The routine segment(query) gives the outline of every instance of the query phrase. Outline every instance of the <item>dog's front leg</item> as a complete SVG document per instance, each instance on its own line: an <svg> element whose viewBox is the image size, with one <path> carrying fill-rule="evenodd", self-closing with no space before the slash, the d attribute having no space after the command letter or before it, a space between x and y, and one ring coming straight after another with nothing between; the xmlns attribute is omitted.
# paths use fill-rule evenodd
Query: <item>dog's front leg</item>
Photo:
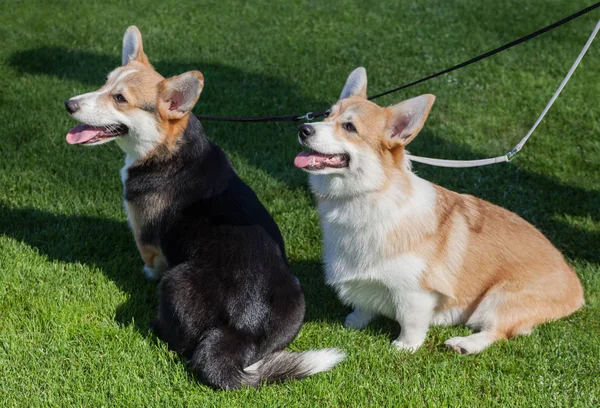
<svg viewBox="0 0 600 408"><path fill-rule="evenodd" d="M430 323L437 301L435 294L427 292L418 292L404 295L397 299L396 308L397 321L401 324L401 331L399 337L391 343L398 349L401 350L415 351L422 345L426 337Z"/></svg>
<svg viewBox="0 0 600 408"><path fill-rule="evenodd" d="M143 271L146 276L149 280L159 280L162 274L168 267L160 252L160 251L157 247L148 245L142 245L138 243L138 248L144 263Z"/></svg>
<svg viewBox="0 0 600 408"><path fill-rule="evenodd" d="M147 279L152 280L159 280L163 273L167 268L168 270L168 266L162 258L156 258L153 264L154 266L152 267L146 264L143 266L143 271Z"/></svg>

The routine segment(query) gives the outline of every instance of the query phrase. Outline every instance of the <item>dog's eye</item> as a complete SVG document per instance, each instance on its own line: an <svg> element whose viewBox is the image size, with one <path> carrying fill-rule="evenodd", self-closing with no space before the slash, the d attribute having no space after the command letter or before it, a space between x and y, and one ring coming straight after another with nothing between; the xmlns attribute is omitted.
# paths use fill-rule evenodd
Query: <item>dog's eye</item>
<svg viewBox="0 0 600 408"><path fill-rule="evenodd" d="M351 132L356 132L356 128L355 127L352 123L348 122L347 122L342 125L342 126L346 131Z"/></svg>
<svg viewBox="0 0 600 408"><path fill-rule="evenodd" d="M126 103L127 101L123 95L119 93L118 94L114 94L113 97L114 100L119 103Z"/></svg>
<svg viewBox="0 0 600 408"><path fill-rule="evenodd" d="M326 118L330 115L331 111L329 110L328 110L324 112L323 117Z"/></svg>

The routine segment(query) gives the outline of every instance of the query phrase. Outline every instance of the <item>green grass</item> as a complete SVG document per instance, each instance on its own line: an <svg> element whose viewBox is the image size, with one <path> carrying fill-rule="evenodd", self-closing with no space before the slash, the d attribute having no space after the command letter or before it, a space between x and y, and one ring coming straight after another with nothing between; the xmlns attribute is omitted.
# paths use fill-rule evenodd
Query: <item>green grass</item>
<svg viewBox="0 0 600 408"><path fill-rule="evenodd" d="M158 71L168 76L199 68L207 81L195 113L230 115L286 114L320 110L335 101L349 72L359 64L368 68L370 95L452 65L552 22L590 4L581 0L481 1L407 0L368 5L365 1L216 2L168 1L88 2L3 0L0 4L0 334L0 400L3 406L235 406L600 406L600 152L598 112L600 43L595 43L575 75L521 155L510 164L474 169L444 169L414 165L420 176L457 191L474 194L516 212L539 227L564 252L584 283L587 305L572 317L538 327L531 336L496 344L478 356L457 356L443 347L444 339L469 332L464 327L432 328L423 347L414 354L399 353L388 344L398 333L399 325L381 318L359 333L341 327L347 311L324 284L320 263L321 251L319 222L304 174L291 165L298 148L294 124L258 124L204 123L209 137L223 147L242 176L256 191L282 228L293 269L306 288L307 321L290 350L339 346L349 358L333 371L300 381L227 393L212 390L195 381L181 360L146 330L157 306L155 284L146 281L122 208L119 174L123 156L115 145L89 149L65 144L64 135L74 124L63 108L65 98L99 88L107 72L119 64L121 39L126 26L136 23L144 35L145 49ZM600 14L596 12L508 52L381 100L386 105L427 91L439 97L425 129L410 148L413 153L432 157L472 159L505 153L529 129L579 51Z"/></svg>

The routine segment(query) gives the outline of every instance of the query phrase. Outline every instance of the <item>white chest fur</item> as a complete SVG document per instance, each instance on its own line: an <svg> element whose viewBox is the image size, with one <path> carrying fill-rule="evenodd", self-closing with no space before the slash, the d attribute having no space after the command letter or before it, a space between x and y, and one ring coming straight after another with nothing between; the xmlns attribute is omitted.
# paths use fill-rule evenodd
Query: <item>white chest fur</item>
<svg viewBox="0 0 600 408"><path fill-rule="evenodd" d="M411 176L411 190L409 195L394 185L384 192L372 193L351 198L322 200L318 206L323 230L324 256L327 283L335 288L342 302L391 317L395 317L398 305L404 295L421 292L420 281L426 266L425 260L418 254L412 250L412 244L433 227L432 222L435 203L435 190L431 184L415 176Z"/></svg>
<svg viewBox="0 0 600 408"><path fill-rule="evenodd" d="M126 155L125 159L125 163L123 167L121 168L120 173L121 180L123 185L123 189L125 190L126 186L126 182L128 178L128 171L129 167L133 164L134 160L132 159L130 155ZM131 220L132 218L130 214L130 211L124 198L124 206L128 219L130 225L131 227Z"/></svg>

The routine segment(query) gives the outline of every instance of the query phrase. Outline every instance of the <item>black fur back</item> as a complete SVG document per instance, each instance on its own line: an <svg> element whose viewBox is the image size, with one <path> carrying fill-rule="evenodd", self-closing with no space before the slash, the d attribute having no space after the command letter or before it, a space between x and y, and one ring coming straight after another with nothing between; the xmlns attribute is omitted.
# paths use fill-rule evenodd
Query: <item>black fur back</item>
<svg viewBox="0 0 600 408"><path fill-rule="evenodd" d="M154 332L173 349L188 358L190 366L204 381L213 386L226 389L238 388L243 384L256 385L263 379L246 373L245 368L284 348L293 340L303 321L305 306L301 287L288 268L282 236L276 224L253 192L237 175L220 148L206 139L200 122L192 115L175 154L166 153L134 164L129 168L125 189L125 199L140 208L159 209L158 213L142 221L140 238L142 243L159 247L169 266L160 283L160 303L158 315L153 324Z"/></svg>

